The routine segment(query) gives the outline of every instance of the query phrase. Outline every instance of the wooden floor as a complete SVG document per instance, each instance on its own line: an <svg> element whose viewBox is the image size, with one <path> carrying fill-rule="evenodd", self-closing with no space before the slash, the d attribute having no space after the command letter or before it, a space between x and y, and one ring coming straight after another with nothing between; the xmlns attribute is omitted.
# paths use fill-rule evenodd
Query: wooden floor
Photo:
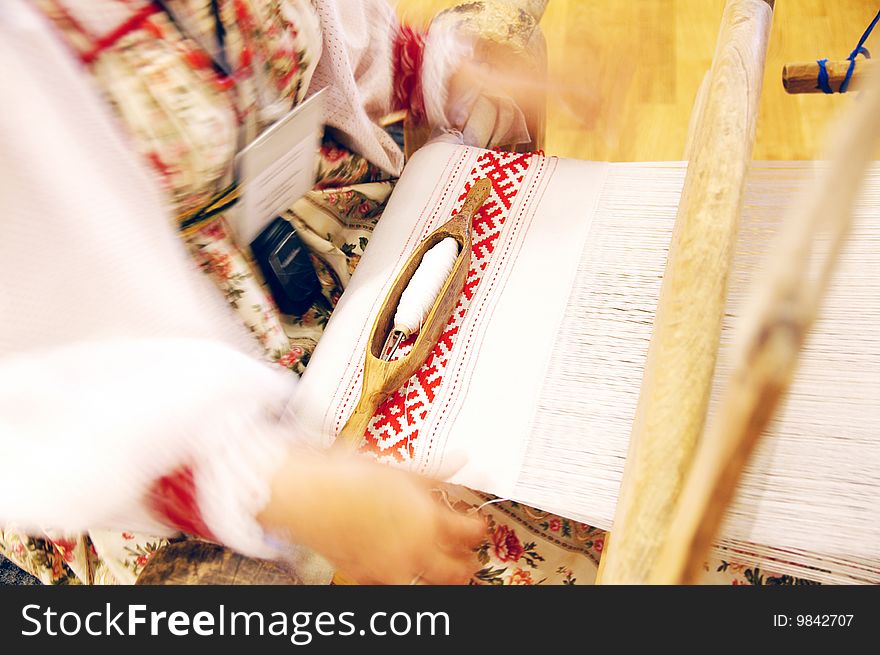
<svg viewBox="0 0 880 655"><path fill-rule="evenodd" d="M548 154L595 160L630 161L682 159L691 108L700 83L710 64L724 0L551 0L541 25L548 41L549 75L548 129L546 147ZM808 159L816 157L823 129L836 110L855 96L789 95L782 90L781 70L784 63L822 58L845 59L880 6L869 0L777 0L754 154L755 159ZM424 22L439 9L458 3L450 0L398 0L398 14L415 23ZM869 49L880 40L880 31L866 43Z"/></svg>

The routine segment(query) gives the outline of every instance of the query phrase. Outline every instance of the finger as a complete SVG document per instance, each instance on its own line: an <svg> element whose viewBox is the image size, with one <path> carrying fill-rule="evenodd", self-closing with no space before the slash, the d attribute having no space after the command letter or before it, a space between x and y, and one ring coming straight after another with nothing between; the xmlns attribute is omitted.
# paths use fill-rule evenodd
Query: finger
<svg viewBox="0 0 880 655"><path fill-rule="evenodd" d="M404 586L423 581L422 576L412 572L419 570L420 565L410 563L405 566L398 565L388 566L366 572L358 580L358 584L371 585L389 585Z"/></svg>
<svg viewBox="0 0 880 655"><path fill-rule="evenodd" d="M428 557L424 570L421 574L421 580L424 584L447 585L453 585L466 584L470 579L474 570L474 563L470 558L454 557L439 551L434 551Z"/></svg>
<svg viewBox="0 0 880 655"><path fill-rule="evenodd" d="M439 542L449 546L467 549L475 548L484 540L487 528L484 519L478 515L465 515L443 508L439 508L437 515Z"/></svg>
<svg viewBox="0 0 880 655"><path fill-rule="evenodd" d="M481 520L477 520L477 529L460 538L457 538L445 536L438 539L438 547L444 552L453 556L471 556L487 538L486 531L486 525Z"/></svg>

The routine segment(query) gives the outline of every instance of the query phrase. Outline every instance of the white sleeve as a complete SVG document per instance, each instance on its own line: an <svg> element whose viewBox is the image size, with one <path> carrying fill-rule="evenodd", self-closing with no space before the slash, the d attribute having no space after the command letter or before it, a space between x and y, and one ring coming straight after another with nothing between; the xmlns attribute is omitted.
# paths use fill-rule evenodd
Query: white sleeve
<svg viewBox="0 0 880 655"><path fill-rule="evenodd" d="M387 0L314 0L320 21L323 38L322 55L310 85L310 94L328 86L325 110L325 122L340 131L345 144L387 172L399 176L403 165L403 155L391 137L375 122L391 110L395 70L394 47L400 28L398 19ZM477 44L481 37L475 25L470 23L470 12L483 10L466 4L465 11L444 12L432 22L424 47L420 78L427 121L434 130L459 132L467 144L488 147L528 142L529 136L523 112L512 99L485 81L453 89L452 80L464 63L477 64ZM536 25L545 3L538 0L499 8L491 7L484 11L504 22L498 29L504 30ZM519 5L532 9L533 16Z"/></svg>
<svg viewBox="0 0 880 655"><path fill-rule="evenodd" d="M388 173L398 176L403 166L403 154L393 139L375 122L391 110L393 63L392 51L398 23L393 10L386 0L366 0L355 2L348 0L313 0L320 20L323 39L322 55L311 82L310 94L328 86L325 103L325 122L341 132L348 146Z"/></svg>
<svg viewBox="0 0 880 655"><path fill-rule="evenodd" d="M501 90L493 70L481 58L480 41L494 42L509 40L511 50L524 49L544 9L529 5L543 3L515 2L509 1L491 3L463 3L458 11L445 11L434 18L427 34L423 56L422 83L426 116L430 125L436 128L461 132L464 144L487 148L528 142L530 138L523 112L514 99ZM464 83L454 84L453 79L465 65L471 69ZM495 31L495 35L483 35L484 24L475 19L481 12L486 14L483 18Z"/></svg>
<svg viewBox="0 0 880 655"><path fill-rule="evenodd" d="M211 533L228 545L251 555L271 555L254 517L268 499L270 480L292 436L277 420L296 380L262 361L251 350L251 341L218 293L189 260L167 214L158 183L132 152L86 75L58 42L45 22L22 0L0 2L0 69L9 97L0 115L0 280L0 445L5 469L0 479L0 522L74 530L110 527L133 530L153 530L161 519L149 505L155 481L182 467L189 467L195 477L199 509Z"/></svg>

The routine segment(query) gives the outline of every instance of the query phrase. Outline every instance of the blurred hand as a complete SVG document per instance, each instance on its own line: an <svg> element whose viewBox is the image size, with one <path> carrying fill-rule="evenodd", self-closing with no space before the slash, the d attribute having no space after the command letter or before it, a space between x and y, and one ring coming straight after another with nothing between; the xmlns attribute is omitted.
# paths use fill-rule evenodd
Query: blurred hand
<svg viewBox="0 0 880 655"><path fill-rule="evenodd" d="M471 577L475 560L472 552L484 536L485 526L482 519L458 514L436 502L429 491L437 484L425 478L377 464L369 460L349 454L317 454L296 452L291 455L273 481L271 501L258 519L267 530L318 551L346 576L361 584L409 584L414 581L426 584L463 584Z"/></svg>

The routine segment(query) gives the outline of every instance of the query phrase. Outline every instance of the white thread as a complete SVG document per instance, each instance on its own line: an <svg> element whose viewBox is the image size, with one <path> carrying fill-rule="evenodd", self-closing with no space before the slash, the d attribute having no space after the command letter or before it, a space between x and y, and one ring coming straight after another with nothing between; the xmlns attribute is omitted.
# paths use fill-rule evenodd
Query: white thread
<svg viewBox="0 0 880 655"><path fill-rule="evenodd" d="M441 289L448 278L457 260L459 249L458 243L453 237L447 237L435 245L424 254L422 260L403 293L395 313L393 330L399 330L409 336L419 331L428 313L435 302Z"/></svg>
<svg viewBox="0 0 880 655"><path fill-rule="evenodd" d="M484 508L490 505L502 502L506 502L510 499L502 498L498 498L491 500L487 501L482 504L474 509L472 513L478 513Z"/></svg>
<svg viewBox="0 0 880 655"><path fill-rule="evenodd" d="M409 415L409 404L408 406L409 399L410 385L412 381L412 375L407 381L404 393L404 401L405 419L408 428L411 425ZM410 470L415 470L415 458L411 454L411 432L408 433L405 448L405 457L409 458L410 462Z"/></svg>
<svg viewBox="0 0 880 655"><path fill-rule="evenodd" d="M479 513L484 508L489 505L509 501L510 499L500 497L485 502L478 506L472 506L463 513L466 515L471 515ZM447 490L442 488L434 488L430 490L433 492L439 493L442 500L451 511L459 513L453 506L449 500L449 495Z"/></svg>

